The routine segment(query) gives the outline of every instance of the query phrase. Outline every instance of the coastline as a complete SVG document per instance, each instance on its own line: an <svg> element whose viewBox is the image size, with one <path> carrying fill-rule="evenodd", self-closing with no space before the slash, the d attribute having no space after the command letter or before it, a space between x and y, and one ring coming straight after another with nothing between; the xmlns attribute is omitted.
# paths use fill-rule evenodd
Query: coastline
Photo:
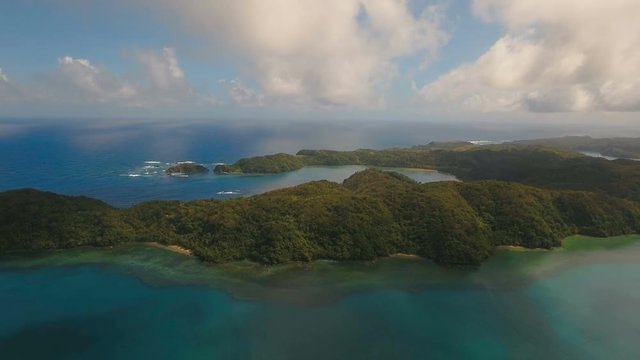
<svg viewBox="0 0 640 360"><path fill-rule="evenodd" d="M175 244L169 245L162 244L157 242L144 242L145 245L166 250L183 255L188 256L194 256L192 250L186 248ZM414 260L420 260L425 258L419 255L406 253L394 253L386 256L386 257L391 258L405 259ZM317 259L313 261L323 261L340 262L335 260ZM521 249L529 250L525 248Z"/></svg>
<svg viewBox="0 0 640 360"><path fill-rule="evenodd" d="M145 242L144 244L150 246L167 250L176 253L186 256L193 256L193 254L192 250L183 247L178 245L169 245L161 244L157 242Z"/></svg>
<svg viewBox="0 0 640 360"><path fill-rule="evenodd" d="M421 168L409 167L407 168L401 167L396 169L401 169L410 171L421 172L437 172L438 170L434 168Z"/></svg>
<svg viewBox="0 0 640 360"><path fill-rule="evenodd" d="M502 249L502 250L515 251L523 252L536 251L552 251L555 249L562 248L562 246L553 248L552 249L542 248L528 248L523 246L517 245L499 245L495 248L499 250Z"/></svg>
<svg viewBox="0 0 640 360"><path fill-rule="evenodd" d="M396 253L388 255L388 257L393 258L412 259L422 259L424 258L420 256L415 254L399 253Z"/></svg>
<svg viewBox="0 0 640 360"><path fill-rule="evenodd" d="M499 245L495 247L497 248L495 249L501 249L513 251L523 251L532 250L522 246L516 245Z"/></svg>

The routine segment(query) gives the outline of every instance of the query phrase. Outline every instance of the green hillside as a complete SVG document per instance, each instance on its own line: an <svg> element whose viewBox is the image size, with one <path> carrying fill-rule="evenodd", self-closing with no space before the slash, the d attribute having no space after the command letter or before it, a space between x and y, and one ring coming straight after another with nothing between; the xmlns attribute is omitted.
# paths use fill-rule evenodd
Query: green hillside
<svg viewBox="0 0 640 360"><path fill-rule="evenodd" d="M374 170L366 170L353 175L342 184L319 181L250 197L227 200L203 200L187 202L159 201L144 203L129 209L114 209L98 201L80 197L70 197L30 190L11 191L0 194L0 252L73 247L83 245L108 245L126 242L154 241L187 247L204 260L218 262L247 259L267 264L318 259L367 260L400 252L417 254L447 265L477 265L490 256L497 245L517 245L532 248L548 248L559 246L562 238L575 234L607 236L640 232L640 206L637 202L613 197L602 193L550 190L501 181L451 182L419 184L399 174Z"/></svg>

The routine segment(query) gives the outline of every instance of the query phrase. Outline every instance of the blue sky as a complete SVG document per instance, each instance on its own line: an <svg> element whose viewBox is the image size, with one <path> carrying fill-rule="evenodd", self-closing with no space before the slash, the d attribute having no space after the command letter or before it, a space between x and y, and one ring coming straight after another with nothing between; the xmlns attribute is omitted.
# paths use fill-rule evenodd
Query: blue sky
<svg viewBox="0 0 640 360"><path fill-rule="evenodd" d="M181 117L208 118L243 117L378 118L437 118L445 121L518 116L556 121L568 113L581 113L586 120L607 117L630 120L640 107L640 25L640 5L634 0L586 1L568 0L559 5L551 0L447 0L439 1L417 0L202 0L173 1L167 0L25 0L0 3L0 117Z"/></svg>

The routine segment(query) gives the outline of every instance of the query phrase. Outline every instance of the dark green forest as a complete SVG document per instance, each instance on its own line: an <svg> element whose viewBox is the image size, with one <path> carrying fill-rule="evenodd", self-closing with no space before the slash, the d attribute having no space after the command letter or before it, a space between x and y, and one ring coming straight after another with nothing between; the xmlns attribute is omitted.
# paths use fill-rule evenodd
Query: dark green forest
<svg viewBox="0 0 640 360"><path fill-rule="evenodd" d="M301 157L287 154L281 153L279 154L269 155L242 159L232 165L217 165L214 170L217 174L234 174L251 173L255 174L268 173L278 173L287 172L299 169L307 165Z"/></svg>
<svg viewBox="0 0 640 360"><path fill-rule="evenodd" d="M193 163L179 163L169 167L166 171L167 174L176 174L178 173L190 175L195 174L205 174L209 172L209 169L201 165Z"/></svg>
<svg viewBox="0 0 640 360"><path fill-rule="evenodd" d="M129 242L155 242L180 245L193 250L195 255L207 261L222 262L247 259L267 264L324 259L347 260L369 260L399 252L417 254L446 265L477 265L490 256L497 245L516 245L532 248L550 248L561 245L561 239L573 234L608 236L640 232L640 205L633 190L612 185L621 179L612 178L589 184L595 191L563 190L567 183L555 183L554 173L540 179L553 179L542 187L492 180L419 184L400 174L370 169L355 174L340 184L324 181L318 181L250 197L226 200L170 201L146 202L128 209L116 209L99 201L83 197L71 197L28 189L0 193L0 253L40 249L56 249L88 245L103 246ZM474 171L459 171L461 178L470 178L478 169L475 160L464 157L453 162L461 170L467 166ZM549 166L532 163L529 157L545 156L546 150L532 150L530 154L506 164L522 163L524 168ZM558 162L581 159L552 151ZM484 171L506 177L501 164ZM509 174L510 180L526 178L526 171ZM508 153L500 155L505 162L509 159ZM395 152L384 152L382 158Z"/></svg>
<svg viewBox="0 0 640 360"><path fill-rule="evenodd" d="M562 137L545 139L523 140L517 141L513 143L529 145L549 146L554 147L577 151L588 151L597 152L603 155L614 157L623 158L640 159L640 138L594 138L587 136L566 136Z"/></svg>
<svg viewBox="0 0 640 360"><path fill-rule="evenodd" d="M243 159L232 165L227 166L228 172L239 173L275 173L291 171L305 166L322 165L326 166L351 165L433 169L452 174L464 181L487 180L496 180L521 183L538 187L599 192L614 196L640 201L640 162L622 159L613 161L585 156L569 150L549 147L511 144L502 145L478 146L468 143L432 143L427 145L408 148L395 148L383 150L363 149L352 151L314 150L301 150L295 156L284 154Z"/></svg>

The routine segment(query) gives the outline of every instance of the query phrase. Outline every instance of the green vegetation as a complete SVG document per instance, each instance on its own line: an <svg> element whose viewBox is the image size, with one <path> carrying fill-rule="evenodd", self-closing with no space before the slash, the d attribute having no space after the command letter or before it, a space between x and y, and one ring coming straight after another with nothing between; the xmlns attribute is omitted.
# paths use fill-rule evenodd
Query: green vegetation
<svg viewBox="0 0 640 360"><path fill-rule="evenodd" d="M0 253L12 250L32 250L54 248L67 248L85 245L103 246L134 241L135 229L120 213L103 202L85 197L70 197L28 189L16 191L11 191L0 194Z"/></svg>
<svg viewBox="0 0 640 360"><path fill-rule="evenodd" d="M167 174L175 174L177 173L189 175L198 174L205 174L209 172L209 169L201 165L192 163L179 163L170 167L166 171Z"/></svg>
<svg viewBox="0 0 640 360"><path fill-rule="evenodd" d="M596 138L564 138L563 149L521 144L478 146L467 143L433 143L423 146L378 150L362 149L354 151L302 150L295 155L281 154L242 159L234 164L216 166L215 173L276 173L296 170L308 165L366 165L388 167L408 167L436 169L453 174L466 182L419 184L397 173L368 170L353 175L341 185L325 181L313 182L252 197L224 201L206 200L188 202L162 201L144 203L129 209L117 210L99 201L81 197L70 197L30 190L11 191L0 194L0 252L23 251L93 245L102 246L120 243L154 241L187 247L204 260L220 262L248 259L267 264L318 259L367 260L400 252L417 254L447 265L477 265L489 256L497 245L516 245L531 248L549 248L560 246L561 238L577 234L601 237L640 232L640 163L628 160L609 161L569 152ZM197 165L184 163L166 171L184 173L201 172ZM628 151L633 151L633 142L614 139Z"/></svg>
<svg viewBox="0 0 640 360"><path fill-rule="evenodd" d="M278 154L242 159L232 165L219 165L215 167L214 172L220 174L249 173L259 174L272 173L278 173L287 172L303 168L306 164L302 158L287 154L282 153Z"/></svg>
<svg viewBox="0 0 640 360"><path fill-rule="evenodd" d="M204 260L222 262L246 259L268 264L318 259L367 260L400 252L417 254L447 265L477 265L491 255L496 245L518 245L531 248L549 248L561 245L561 239L576 234L608 236L640 232L640 204L634 201L617 198L601 193L542 189L515 183L484 181L466 183L450 182L419 184L399 174L370 169L354 174L342 184L318 181L251 197L227 200L171 201L148 202L128 209L114 209L101 202L81 197L71 197L29 190L20 190L0 193L0 252L71 247L85 245L109 245L118 243L155 241L187 247Z"/></svg>
<svg viewBox="0 0 640 360"><path fill-rule="evenodd" d="M432 143L425 146L379 150L363 149L352 151L310 150L300 150L296 156L282 154L241 160L230 167L237 173L266 172L286 172L290 162L295 164L294 169L307 165L364 165L373 166L436 169L443 172L450 173L465 181L478 180L495 180L515 182L551 189L563 189L598 192L618 197L640 201L640 162L625 160L608 161L604 159L588 157L568 150L538 146L514 145L501 145L479 146L463 143L454 143L455 146L439 143ZM285 160L280 167L276 164L280 159Z"/></svg>
<svg viewBox="0 0 640 360"><path fill-rule="evenodd" d="M554 147L577 151L586 151L597 152L603 155L620 158L640 159L640 138L592 138L588 136L568 136L564 137L545 139L525 140L514 142L527 145L537 145Z"/></svg>

